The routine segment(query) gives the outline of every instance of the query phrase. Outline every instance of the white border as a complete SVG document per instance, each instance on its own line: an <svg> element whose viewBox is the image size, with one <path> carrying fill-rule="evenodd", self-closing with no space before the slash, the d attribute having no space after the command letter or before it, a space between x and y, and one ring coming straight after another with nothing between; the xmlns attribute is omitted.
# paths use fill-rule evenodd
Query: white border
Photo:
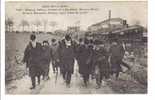
<svg viewBox="0 0 155 100"><path fill-rule="evenodd" d="M147 0L4 0L7 1L149 1Z"/></svg>
<svg viewBox="0 0 155 100"><path fill-rule="evenodd" d="M148 12L148 29L149 27L148 32L149 33L148 36L149 36L148 47L149 48L148 51L148 58L149 56L148 61L148 67L149 65L148 70L148 76L149 74L148 81L149 84L148 85L149 96L150 94L153 98L155 91L155 87L154 83L155 85L155 80L154 75L155 77L155 71L154 73L155 69L154 64L155 54L155 50L153 42L154 44L155 42L155 33L154 35L155 31L155 27L154 29L155 23L155 13L153 13L155 8L154 3L155 5L155 0L151 0L149 1Z"/></svg>
<svg viewBox="0 0 155 100"><path fill-rule="evenodd" d="M87 100L87 99L92 100L94 99L99 100L113 100L117 99L122 100L129 100L133 99L138 100L154 100L155 86L155 81L154 77L155 77L154 73L155 69L154 63L155 55L155 47L154 49L155 43L155 10L154 12L155 6L155 0L149 0L149 6L148 23L148 31L149 35L148 48L149 48L148 55L149 56L148 61L148 81L148 94L144 95L111 95L107 94L103 95L60 95L33 95L35 96L29 95L24 95L26 96L20 95L5 95L5 71L4 73L5 67L5 30L4 32L5 26L4 27L5 19L5 13L4 15L5 9L5 1L3 0L0 2L2 3L1 8L1 99L4 100L32 100L30 99L35 100L33 99L42 100L54 99L58 100L71 99L78 100L82 99ZM75 0L78 1L82 1L80 0ZM88 0L91 1L95 1L93 0ZM138 1L142 1L140 0L135 0ZM8 1L12 1L14 0L10 0ZM118 1L122 1L124 0L120 0ZM132 0L128 0L126 1L130 1ZM26 0L29 1L31 0ZM37 0L32 0L35 1ZM48 1L50 0L45 0ZM68 0L63 0L66 1ZM102 0L97 0L100 1ZM18 1L20 0L16 0ZM107 1L109 0L105 0ZM113 1L115 0L111 0Z"/></svg>
<svg viewBox="0 0 155 100"><path fill-rule="evenodd" d="M3 98L4 99L5 98L4 94L4 90L5 82L4 84L5 80L4 82L5 78L5 71L4 73L5 67L4 68L5 65L5 36L4 32L5 34L4 30L5 28L4 27L5 23L4 25L5 21L5 18L4 11L5 13L4 9L5 11L4 6L4 0L1 0L1 100Z"/></svg>

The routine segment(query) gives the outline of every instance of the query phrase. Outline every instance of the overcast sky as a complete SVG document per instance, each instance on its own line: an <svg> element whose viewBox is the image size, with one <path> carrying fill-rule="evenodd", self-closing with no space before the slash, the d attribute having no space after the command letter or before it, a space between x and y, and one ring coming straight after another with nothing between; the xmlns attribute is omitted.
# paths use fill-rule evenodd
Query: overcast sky
<svg viewBox="0 0 155 100"><path fill-rule="evenodd" d="M92 24L102 21L108 18L108 11L111 10L111 16L112 18L119 17L125 19L127 19L127 21L129 24L130 25L135 24L136 21L139 21L142 26L146 27L147 25L147 2L6 2L6 9L5 7L6 13L6 17L14 18L12 19L16 22L15 29L23 19L32 22L36 20L42 20L40 21L46 20L51 21L55 21L59 24L56 27L56 29L66 29L68 25L69 26L72 26L77 24L81 26L82 29L85 29ZM34 14L28 14L26 15L21 13L21 12L15 10L21 8L21 9L30 8L42 8L42 6L49 5L47 6L55 5L59 5L57 6L64 5L68 7L66 8L82 8L84 9L89 8L93 8L97 10L93 11L88 11L88 13L82 14L39 14L40 15Z"/></svg>

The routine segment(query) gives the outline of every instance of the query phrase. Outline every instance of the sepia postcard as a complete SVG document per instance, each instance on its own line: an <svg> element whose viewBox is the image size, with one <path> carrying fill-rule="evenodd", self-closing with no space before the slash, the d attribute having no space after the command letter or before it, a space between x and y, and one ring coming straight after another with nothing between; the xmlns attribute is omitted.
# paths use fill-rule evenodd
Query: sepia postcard
<svg viewBox="0 0 155 100"><path fill-rule="evenodd" d="M148 71L147 58L148 60L147 49L147 41L148 35L147 26L148 12L147 1L73 1L6 1L5 4L5 93L10 95L29 94L147 94L148 81L147 75Z"/></svg>

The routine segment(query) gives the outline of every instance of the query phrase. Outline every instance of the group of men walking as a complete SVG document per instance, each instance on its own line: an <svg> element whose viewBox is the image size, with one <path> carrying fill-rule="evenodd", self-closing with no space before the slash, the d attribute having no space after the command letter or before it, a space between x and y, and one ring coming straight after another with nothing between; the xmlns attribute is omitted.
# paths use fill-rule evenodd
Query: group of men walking
<svg viewBox="0 0 155 100"><path fill-rule="evenodd" d="M65 82L67 87L70 87L71 79L72 75L74 72L74 66L75 60L77 60L79 72L83 78L84 84L86 88L89 83L90 75L92 79L96 79L97 88L100 88L103 79L109 79L111 75L116 74L116 78L118 78L121 71L121 64L125 65L129 69L131 68L125 64L122 60L125 52L125 50L122 44L117 41L114 41L111 45L110 49L109 50L105 49L104 45L100 43L96 40L90 40L86 38L80 38L78 43L73 40L70 35L67 34L62 40L58 41L56 39L52 39L51 42L51 46L48 41L43 41L43 43L42 44L36 41L36 37L34 34L30 36L30 41L25 50L24 55L23 62L25 62L27 67L29 70L29 74L31 78L32 85L31 89L34 89L36 86L36 77L38 80L38 84L40 84L40 77L43 76L43 79L46 80L50 79L49 74L49 70L50 62L52 62L53 72L56 73L60 72Z"/></svg>

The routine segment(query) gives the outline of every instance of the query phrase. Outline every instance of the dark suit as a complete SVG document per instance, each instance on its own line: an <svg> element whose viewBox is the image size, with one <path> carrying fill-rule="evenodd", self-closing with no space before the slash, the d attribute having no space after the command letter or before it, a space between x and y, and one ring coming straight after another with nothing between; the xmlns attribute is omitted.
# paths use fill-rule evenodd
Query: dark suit
<svg viewBox="0 0 155 100"><path fill-rule="evenodd" d="M83 77L85 85L89 79L89 75L91 74L92 70L92 64L91 66L92 62L92 56L93 52L91 48L89 46L83 45L79 45L77 51L77 60L79 67L79 72Z"/></svg>

